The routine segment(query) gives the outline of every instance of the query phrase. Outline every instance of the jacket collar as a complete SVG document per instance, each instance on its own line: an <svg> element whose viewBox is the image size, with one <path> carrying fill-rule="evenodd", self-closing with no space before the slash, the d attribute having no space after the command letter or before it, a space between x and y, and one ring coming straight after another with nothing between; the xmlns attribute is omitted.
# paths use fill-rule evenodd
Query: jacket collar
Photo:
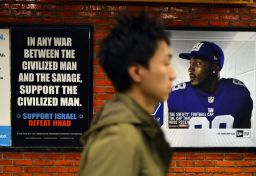
<svg viewBox="0 0 256 176"><path fill-rule="evenodd" d="M85 141L88 136L92 133L104 127L119 123L131 123L137 126L142 129L149 138L154 138L156 137L158 132L159 132L159 126L157 129L158 124L154 119L152 115L146 112L135 100L130 97L126 95L121 93L117 93L112 99L108 101L105 105L96 115L93 120L91 125L92 125L90 129L82 136L81 141Z"/></svg>

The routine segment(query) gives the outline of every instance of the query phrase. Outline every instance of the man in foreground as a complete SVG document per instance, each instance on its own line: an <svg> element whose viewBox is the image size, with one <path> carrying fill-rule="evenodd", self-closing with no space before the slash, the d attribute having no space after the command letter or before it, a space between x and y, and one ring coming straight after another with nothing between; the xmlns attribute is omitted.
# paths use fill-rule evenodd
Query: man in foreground
<svg viewBox="0 0 256 176"><path fill-rule="evenodd" d="M100 52L100 63L116 89L117 93L112 99L106 103L93 120L92 125L88 132L83 135L81 140L84 145L84 149L81 158L79 176L116 176L120 175L125 176L164 176L168 169L171 156L170 146L166 141L162 132L158 124L151 115L155 108L158 102L166 100L171 89L175 74L171 66L171 60L172 54L169 45L169 39L161 25L144 13L142 13L137 16L130 16L126 15L120 16L117 20L117 24L111 31L109 35L103 42L102 48Z"/></svg>

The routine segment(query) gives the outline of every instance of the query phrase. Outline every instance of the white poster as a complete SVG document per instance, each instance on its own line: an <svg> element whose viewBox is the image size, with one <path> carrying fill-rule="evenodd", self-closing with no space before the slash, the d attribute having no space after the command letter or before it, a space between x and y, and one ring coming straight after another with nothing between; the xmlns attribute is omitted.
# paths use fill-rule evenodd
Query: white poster
<svg viewBox="0 0 256 176"><path fill-rule="evenodd" d="M256 32L248 31L221 31L177 30L170 30L171 34L171 46L173 53L173 58L172 63L177 75L172 92L162 108L163 120L159 112L158 117L166 136L172 147L256 147L256 92ZM206 63L204 62L206 58L208 59Z"/></svg>
<svg viewBox="0 0 256 176"><path fill-rule="evenodd" d="M10 45L9 41L10 41L9 29L0 29L0 108L0 146L10 146L11 144L10 134L11 129L10 114L11 95L10 86Z"/></svg>

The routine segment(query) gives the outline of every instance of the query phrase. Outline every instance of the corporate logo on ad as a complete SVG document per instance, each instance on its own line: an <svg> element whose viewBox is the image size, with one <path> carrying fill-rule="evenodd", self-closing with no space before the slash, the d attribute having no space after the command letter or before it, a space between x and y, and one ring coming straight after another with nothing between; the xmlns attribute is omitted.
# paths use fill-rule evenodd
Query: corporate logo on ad
<svg viewBox="0 0 256 176"><path fill-rule="evenodd" d="M236 133L236 137L246 137L244 138L248 137L246 138L250 137L250 131L246 130L237 130Z"/></svg>

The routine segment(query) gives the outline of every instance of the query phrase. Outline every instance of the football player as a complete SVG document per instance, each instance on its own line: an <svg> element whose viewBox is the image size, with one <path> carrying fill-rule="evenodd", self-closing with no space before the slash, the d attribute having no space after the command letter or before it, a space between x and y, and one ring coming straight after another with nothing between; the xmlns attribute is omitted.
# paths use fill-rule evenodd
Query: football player
<svg viewBox="0 0 256 176"><path fill-rule="evenodd" d="M240 80L229 78L230 79L220 78L220 72L224 63L224 55L222 49L216 44L212 42L202 41L194 45L190 53L183 53L179 54L179 58L190 60L190 65L188 71L189 73L190 81L178 84L173 89L167 101L169 114L169 128L180 128L203 129L238 128L251 128L251 116L253 107L253 103L249 92L245 85Z"/></svg>

